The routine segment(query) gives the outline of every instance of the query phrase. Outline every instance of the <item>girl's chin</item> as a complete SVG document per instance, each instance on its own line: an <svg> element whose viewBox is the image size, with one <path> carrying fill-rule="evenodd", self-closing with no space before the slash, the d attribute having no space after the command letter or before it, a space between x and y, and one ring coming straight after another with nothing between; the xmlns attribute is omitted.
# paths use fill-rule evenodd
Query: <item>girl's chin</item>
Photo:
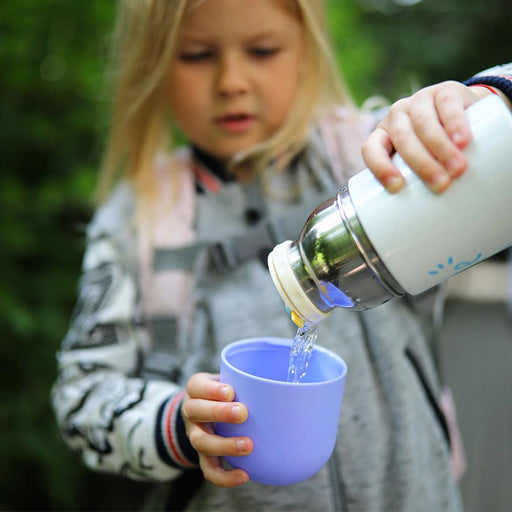
<svg viewBox="0 0 512 512"><path fill-rule="evenodd" d="M253 134L250 136L235 136L221 139L217 141L211 141L210 144L198 145L198 146L203 148L206 152L224 164L231 162L235 157L251 149L258 144L266 140L262 137L258 137Z"/></svg>
<svg viewBox="0 0 512 512"><path fill-rule="evenodd" d="M206 149L206 153L207 152L222 163L226 164L230 163L233 159L241 154L246 151L252 148L257 143L252 143L250 144L240 145L234 146L227 148L213 148L210 150Z"/></svg>

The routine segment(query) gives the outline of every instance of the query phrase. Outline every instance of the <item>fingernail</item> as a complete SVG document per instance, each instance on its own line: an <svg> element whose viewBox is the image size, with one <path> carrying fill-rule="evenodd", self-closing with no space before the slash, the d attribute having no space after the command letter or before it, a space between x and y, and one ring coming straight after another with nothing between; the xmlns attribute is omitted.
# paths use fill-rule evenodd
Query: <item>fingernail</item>
<svg viewBox="0 0 512 512"><path fill-rule="evenodd" d="M238 405L236 405L232 407L232 415L234 419L238 421L241 419L242 415L241 407Z"/></svg>
<svg viewBox="0 0 512 512"><path fill-rule="evenodd" d="M453 157L446 163L446 167L450 172L450 176L454 177L458 175L462 169L462 161L457 157Z"/></svg>
<svg viewBox="0 0 512 512"><path fill-rule="evenodd" d="M402 187L404 183L404 178L400 175L392 175L385 179L385 186L388 191L394 193L399 191Z"/></svg>
<svg viewBox="0 0 512 512"><path fill-rule="evenodd" d="M248 481L248 477L247 474L238 473L236 477L236 483L239 484L244 484Z"/></svg>
<svg viewBox="0 0 512 512"><path fill-rule="evenodd" d="M443 173L439 173L432 176L429 181L429 188L434 192L442 192L448 187L450 183L450 179L447 174Z"/></svg>
<svg viewBox="0 0 512 512"><path fill-rule="evenodd" d="M222 398L222 399L227 400L229 396L230 390L231 389L227 386L222 386L220 389L220 394Z"/></svg>
<svg viewBox="0 0 512 512"><path fill-rule="evenodd" d="M245 452L247 449L247 444L245 440L237 440L236 443L237 449L240 451Z"/></svg>
<svg viewBox="0 0 512 512"><path fill-rule="evenodd" d="M458 145L462 143L463 141L463 137L461 133L459 132L455 132L452 137L452 140L455 145Z"/></svg>

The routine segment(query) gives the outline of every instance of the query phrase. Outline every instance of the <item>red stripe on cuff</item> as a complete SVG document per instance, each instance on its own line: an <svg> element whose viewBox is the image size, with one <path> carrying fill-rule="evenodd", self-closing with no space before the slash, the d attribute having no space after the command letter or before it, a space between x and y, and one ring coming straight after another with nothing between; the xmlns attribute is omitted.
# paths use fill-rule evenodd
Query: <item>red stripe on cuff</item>
<svg viewBox="0 0 512 512"><path fill-rule="evenodd" d="M180 465L191 468L196 466L186 459L183 455L178 445L175 441L176 437L175 420L175 414L178 407L184 394L184 390L172 398L169 404L164 420L165 430L168 446L173 457Z"/></svg>

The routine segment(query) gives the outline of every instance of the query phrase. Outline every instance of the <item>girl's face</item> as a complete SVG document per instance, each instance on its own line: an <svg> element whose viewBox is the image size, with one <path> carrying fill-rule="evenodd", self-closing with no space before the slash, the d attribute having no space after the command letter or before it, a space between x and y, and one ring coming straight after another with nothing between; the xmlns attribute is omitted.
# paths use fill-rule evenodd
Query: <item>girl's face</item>
<svg viewBox="0 0 512 512"><path fill-rule="evenodd" d="M229 160L234 154L266 139L276 132L286 118L296 92L304 59L303 30L294 0L200 0L191 3L178 34L176 52L172 62L167 89L171 110L181 130L197 146L223 161Z"/></svg>

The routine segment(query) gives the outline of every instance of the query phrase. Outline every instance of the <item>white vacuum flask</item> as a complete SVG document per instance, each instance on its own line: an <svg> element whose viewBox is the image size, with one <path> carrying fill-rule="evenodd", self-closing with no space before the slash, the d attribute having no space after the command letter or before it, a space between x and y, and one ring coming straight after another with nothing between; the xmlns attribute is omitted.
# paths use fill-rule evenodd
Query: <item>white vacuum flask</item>
<svg viewBox="0 0 512 512"><path fill-rule="evenodd" d="M464 151L469 164L464 175L454 181L446 192L433 194L397 154L393 159L406 181L404 188L396 194L388 193L367 168L351 178L348 183L338 194L315 209L308 219L297 242L287 241L275 247L269 256L268 263L271 276L278 292L297 323L304 322L317 323L337 307L361 310L375 307L404 294L416 295L504 249L512 244L512 113L497 95L490 95L471 106L466 111L472 135L471 142Z"/></svg>

